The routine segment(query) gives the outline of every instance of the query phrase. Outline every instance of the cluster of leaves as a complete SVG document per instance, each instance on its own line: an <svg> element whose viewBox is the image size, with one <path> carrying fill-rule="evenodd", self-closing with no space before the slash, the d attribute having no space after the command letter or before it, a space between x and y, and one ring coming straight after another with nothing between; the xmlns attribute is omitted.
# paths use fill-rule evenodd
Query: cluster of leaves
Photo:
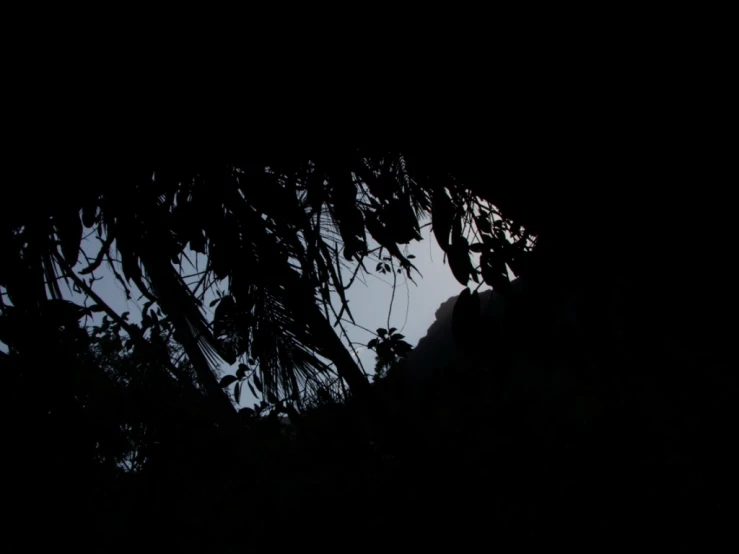
<svg viewBox="0 0 739 554"><path fill-rule="evenodd" d="M393 268L391 264L393 258L387 257L383 257L381 261L376 265L376 271L383 275L392 274L394 270L397 274L402 274L402 268ZM411 260L415 258L415 256L411 254L407 255L407 259Z"/></svg>
<svg viewBox="0 0 739 554"><path fill-rule="evenodd" d="M180 513L177 498L186 498L202 479L222 480L240 501L254 493L239 495L237 475L249 474L236 456L221 456L213 437L227 429L230 415L257 425L290 413L298 399L308 408L335 408L347 383L358 405L367 383L333 324L353 318L344 294L371 255L383 260L376 271L413 274L412 260L399 247L421 237L419 222L430 214L433 231L460 285L483 281L505 295L509 276L528 272L532 237L492 207L489 190L417 156L357 150L296 156L276 155L230 165L113 167L94 175L95 183L72 190L57 186L46 203L34 202L32 186L0 213L0 339L9 352L0 354L0 365L9 391L3 430L11 445L10 472L31 489L32 508L44 523L69 510L67 499L85 497L93 508L101 504L100 492L135 483L149 483L151 495L136 499L135 510L147 510L147 499L165 499L145 513L154 521L170 516L178 531L211 517L204 502L215 496L207 485L198 500L195 518ZM268 488L275 501L262 510L283 531L285 510L296 524L315 512L315 524L330 520L314 498L333 500L333 513L363 523L356 511L372 491L408 511L398 492L429 459L433 470L421 476L407 498L418 506L429 482L444 481L449 490L470 491L485 483L502 517L517 517L528 530L537 508L533 495L553 497L551 513L566 513L556 502L577 489L582 512L592 511L593 487L578 474L595 456L628 469L635 459L667 460L690 449L673 447L675 435L670 429L656 440L651 430L663 416L657 408L652 420L626 411L627 406L649 407L649 399L613 396L614 411L591 428L549 433L530 423L529 397L497 405L500 377L492 372L442 381L433 395L421 399L431 447L419 446L402 460L409 473L394 476L401 487L376 488L384 466L359 448L355 457L346 456L348 439L363 435L348 425L326 439L319 471L338 474L335 483L301 486L283 498L299 500L319 491L302 512ZM686 377L673 397L674 425L686 420L693 453L710 447L714 459L733 459L726 445L736 418L735 402L713 402L715 389L736 391L735 379L723 374L721 384L694 403L695 380ZM141 325L134 325L95 298L92 284L101 265L107 263L128 296L139 295L146 301ZM394 329L379 329L370 346L377 354L380 375L411 348ZM464 341L479 311L479 296L466 288L454 310L453 334ZM310 457L303 452L289 473L283 458L269 459L254 475L269 477L270 486L304 474ZM224 390L232 385L237 404L244 385L263 395L261 402L236 414ZM76 266L85 229L97 236L102 246L81 271ZM61 277L94 302L89 308L62 300ZM237 509L225 513L213 537L252 519ZM213 323L206 320L202 308L205 295L222 286L227 290L210 307L216 309ZM616 389L630 392L650 367L643 361ZM216 379L218 359L240 364L234 378ZM88 334L78 322L103 310L107 317ZM558 346L552 341L527 343L544 357ZM559 358L555 364L587 369L591 360ZM328 420L345 426L347 411L327 410ZM670 370L685 364L683 375L706 368L672 359ZM547 476L563 474L552 460L562 460L568 479L546 483ZM187 262L197 266L197 283L187 283ZM223 478L229 459L239 469ZM530 325L518 340L532 341ZM542 408L540 419L550 425L549 411ZM339 308L330 303L334 292L341 298ZM254 441L252 450L262 452L265 443ZM408 434L421 445L424 433ZM558 212L547 202L537 209ZM612 492L630 479L621 476ZM125 480L132 473L147 480ZM654 484L641 478L645 490ZM52 502L37 502L42 494Z"/></svg>
<svg viewBox="0 0 739 554"><path fill-rule="evenodd" d="M153 450L186 419L204 411L192 369L186 359L174 366L172 360L177 359L180 349L157 324L150 327L147 341L134 340L125 332L127 313L117 321L105 316L88 330L79 324L95 311L63 300L50 300L41 305L41 319L11 306L4 306L0 313L0 340L8 346L8 353L0 357L4 372L18 393L13 403L16 414L26 413L17 432L26 433L39 443L35 449L47 452L48 457L70 451L81 468L95 467L94 473L102 479L114 478L119 472L138 472L146 465ZM182 386L181 375L188 375L191 380L189 387Z"/></svg>
<svg viewBox="0 0 739 554"><path fill-rule="evenodd" d="M503 294L508 293L510 288L509 269L513 275L522 275L525 271L526 260L533 247L533 237L518 224L503 218L499 211L492 207L483 205L477 197L453 187L438 186L434 189L432 197L432 227L434 235L443 251L447 254L451 271L460 284L466 287L470 280L479 283L481 279L495 290ZM480 254L479 265L475 266L470 258L475 254ZM469 237L471 233L478 241L470 244Z"/></svg>
<svg viewBox="0 0 739 554"><path fill-rule="evenodd" d="M233 400L236 405L240 406L244 384L248 387L253 396L258 399L261 394L262 399L251 408L245 407L239 409L239 415L249 418L258 418L266 414L290 414L293 419L297 419L297 411L293 405L301 405L304 399L297 395L291 399L281 399L273 392L269 390L265 392L255 360L249 359L247 364L239 363L235 375L225 375L220 381L220 386L225 389L233 384Z"/></svg>
<svg viewBox="0 0 739 554"><path fill-rule="evenodd" d="M366 346L376 352L375 379L379 379L385 376L388 370L410 353L412 346L404 340L404 335L395 332L398 330L394 328L385 329L379 327L376 332L378 336L370 340Z"/></svg>
<svg viewBox="0 0 739 554"><path fill-rule="evenodd" d="M147 329L166 319L167 332L180 345L194 376L169 367L184 386L193 384L206 397L216 418L228 418L236 414L216 375L222 360L230 364L254 361L254 369L236 377L233 394L238 400L244 381L268 397L296 399L319 384L339 381L360 397L369 391L366 376L349 352L343 320L355 321L345 296L370 255L382 259L376 271L414 273L412 257L404 254L399 247L421 238L419 221L430 215L435 236L447 255L455 277L464 285L471 279L503 289L507 284L507 267L516 272L530 244L529 237L499 215L492 206L469 192L467 184L458 182L426 160L397 152L345 151L296 156L265 155L244 163L225 165L131 166L115 168L107 184L88 187L35 211L22 209L5 217L0 234L0 255L7 262L0 273L0 284L14 305L30 309L46 297L60 299L59 278L71 280L74 288L90 297L97 270L106 262L128 297L139 294L147 304L141 330L129 324L123 328L137 341L151 341ZM101 247L81 270L76 269L85 227L97 236ZM210 306L216 310L212 323L206 320L202 307L207 293L226 288ZM188 282L188 270L196 266L196 282ZM471 258L481 256L477 267Z"/></svg>

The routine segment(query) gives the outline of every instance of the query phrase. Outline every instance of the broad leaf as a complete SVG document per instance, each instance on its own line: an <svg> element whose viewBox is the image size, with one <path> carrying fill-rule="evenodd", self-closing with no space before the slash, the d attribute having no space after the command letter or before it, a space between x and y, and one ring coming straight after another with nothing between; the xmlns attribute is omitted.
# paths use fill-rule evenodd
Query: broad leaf
<svg viewBox="0 0 739 554"><path fill-rule="evenodd" d="M438 243L445 252L449 250L450 245L449 238L454 220L455 214L455 208L444 187L438 187L434 189L432 196L432 229Z"/></svg>
<svg viewBox="0 0 739 554"><path fill-rule="evenodd" d="M263 388L262 383L258 375L255 374L253 377L254 383L257 389L261 393L263 393Z"/></svg>
<svg viewBox="0 0 739 554"><path fill-rule="evenodd" d="M55 224L57 232L61 245L62 254L65 260L70 267L74 267L78 259L83 232L83 227L78 212L67 212L65 211L55 217Z"/></svg>
<svg viewBox="0 0 739 554"><path fill-rule="evenodd" d="M237 378L242 379L246 376L245 375L246 371L248 371L248 367L244 364L242 363L238 365L238 368L236 374Z"/></svg>

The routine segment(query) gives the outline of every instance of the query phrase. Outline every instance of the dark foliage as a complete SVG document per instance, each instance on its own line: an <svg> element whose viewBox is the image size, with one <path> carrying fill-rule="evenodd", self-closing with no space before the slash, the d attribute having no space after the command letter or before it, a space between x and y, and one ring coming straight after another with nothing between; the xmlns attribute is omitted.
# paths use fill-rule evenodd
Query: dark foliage
<svg viewBox="0 0 739 554"><path fill-rule="evenodd" d="M418 540L511 533L566 534L573 528L634 534L686 526L721 529L734 513L736 492L734 436L737 388L725 316L733 297L726 244L718 239L733 227L726 211L697 201L650 200L628 190L601 200L592 189L491 186L491 168L484 158L456 153L343 150L258 157L236 165L114 166L84 188L50 192L45 202L34 202L28 190L0 217L0 343L0 370L5 378L6 473L18 483L7 499L20 529L40 524L60 543L97 551L123 551L155 545L179 551L212 552L352 540L375 535L412 537ZM405 361L412 348L394 328L380 329L368 345L378 356L374 383L352 357L340 321L355 318L343 294L365 268L418 278L413 261L400 247L416 239L426 216L462 290L448 325L461 356L420 384L409 377ZM95 294L92 284L105 263L127 294L145 302L141 321L134 324ZM506 301L503 316L486 328L476 287L484 282ZM81 268L83 235L97 236L100 248ZM84 306L63 299L64 282L84 296ZM240 406L245 386L261 401L251 408ZM224 361L237 366L236 374L220 377L217 367ZM187 275L190 261L198 265L195 283ZM204 317L206 294L215 317ZM509 283L509 275L522 276L522 286ZM337 311L331 303L332 292L341 299Z"/></svg>

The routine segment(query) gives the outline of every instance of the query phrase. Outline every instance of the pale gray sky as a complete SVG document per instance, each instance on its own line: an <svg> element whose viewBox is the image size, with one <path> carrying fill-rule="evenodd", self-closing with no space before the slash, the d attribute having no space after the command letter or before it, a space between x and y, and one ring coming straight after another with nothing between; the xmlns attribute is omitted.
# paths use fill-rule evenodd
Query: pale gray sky
<svg viewBox="0 0 739 554"><path fill-rule="evenodd" d="M441 303L450 297L458 294L464 289L455 279L429 226L422 230L423 242L413 241L407 248L408 253L415 255L414 263L423 277L418 276L413 272L415 284L405 277L405 273L397 276L397 283L389 327L394 327L405 336L405 340L415 347L435 318L435 313ZM357 323L372 331L380 327L387 328L388 312L392 294L392 276L375 274L366 278L364 283L356 282L348 294L350 305ZM357 327L350 331L351 324L347 324L347 330L355 341L365 343L375 336ZM360 352L360 358L369 372L374 366L374 352L364 350ZM374 270L373 264L367 264L369 270ZM480 290L490 288L484 285Z"/></svg>

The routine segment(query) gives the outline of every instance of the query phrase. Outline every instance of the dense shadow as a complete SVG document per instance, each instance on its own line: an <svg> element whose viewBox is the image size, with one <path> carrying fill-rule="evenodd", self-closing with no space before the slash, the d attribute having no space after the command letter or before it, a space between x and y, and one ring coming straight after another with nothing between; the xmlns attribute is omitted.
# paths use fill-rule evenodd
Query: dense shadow
<svg viewBox="0 0 739 554"><path fill-rule="evenodd" d="M152 185L147 168L125 176L145 184L128 188L121 184L68 198L45 211L22 210L3 221L0 340L9 349L0 358L5 390L3 429L7 441L3 464L12 483L5 501L16 536L106 553L160 547L187 552L229 552L260 547L355 545L408 539L421 546L449 538L496 540L521 536L546 539L577 534L615 533L636 537L689 530L727 532L736 514L737 456L733 443L739 415L732 324L735 302L731 208L695 195L654 199L626 195L617 202L595 201L595 193L497 189L486 184L489 169L450 155L444 164L421 151L390 167L401 177L383 181L388 162L356 166L357 156L317 156L320 181L280 181L253 164L223 178L221 169L165 168ZM421 213L428 213L456 278L471 287L440 305L435 323L411 353L393 330L382 330L373 347L388 371L373 382L360 373L320 303L323 285L336 286L338 261L364 262L370 234L398 268L411 274L412 263L397 247L416 239ZM58 271L84 290L83 272L72 272L83 227L116 237L122 281L147 301L142 323L135 326L96 300L85 308L63 300L52 290ZM209 257L209 271L230 283L214 304L215 320L206 323L176 269L184 245ZM539 235L535 246L505 237L474 201L465 213L469 195L491 201ZM234 377L217 380L209 364L211 354L243 361ZM362 205L348 190L347 167L361 173L372 201ZM235 409L227 396L248 385L263 399L256 407ZM316 213L330 220L345 250L327 249ZM272 167L298 172L304 165L277 159ZM463 237L462 221L481 237L476 243ZM262 187L246 189L236 179L246 174ZM507 263L521 277L509 283L501 269ZM475 277L497 291L473 293ZM340 379L329 379L324 360L331 361ZM452 172L467 186L440 180ZM105 313L97 325L86 325L88 316ZM40 524L47 536L31 535ZM469 259L479 253L479 271Z"/></svg>

